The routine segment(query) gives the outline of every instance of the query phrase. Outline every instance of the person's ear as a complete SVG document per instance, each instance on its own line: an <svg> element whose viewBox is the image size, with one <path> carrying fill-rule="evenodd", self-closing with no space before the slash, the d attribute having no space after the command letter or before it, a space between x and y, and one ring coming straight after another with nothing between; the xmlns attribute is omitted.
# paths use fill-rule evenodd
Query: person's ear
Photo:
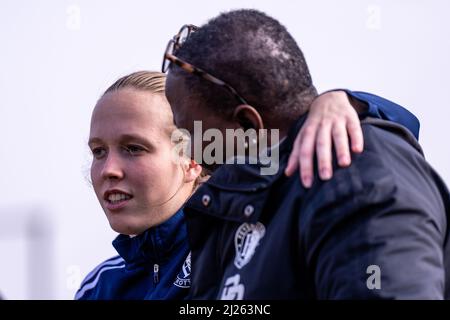
<svg viewBox="0 0 450 320"><path fill-rule="evenodd" d="M196 160L189 159L185 166L183 166L183 170L185 171L184 177L185 183L188 183L193 182L198 178L202 171L202 167L198 164L194 161Z"/></svg>
<svg viewBox="0 0 450 320"><path fill-rule="evenodd" d="M261 116L257 110L253 106L243 104L236 107L233 113L233 117L240 125L245 131L252 128L257 131L260 129L264 129L264 124Z"/></svg>

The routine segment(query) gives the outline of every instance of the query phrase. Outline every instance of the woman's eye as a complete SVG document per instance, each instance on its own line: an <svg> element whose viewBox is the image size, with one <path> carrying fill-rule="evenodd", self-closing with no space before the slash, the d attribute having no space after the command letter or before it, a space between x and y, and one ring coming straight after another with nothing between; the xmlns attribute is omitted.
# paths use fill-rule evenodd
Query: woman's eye
<svg viewBox="0 0 450 320"><path fill-rule="evenodd" d="M146 150L142 147L137 145L127 145L125 148L125 149L129 154L134 155L132 156L138 155L145 151Z"/></svg>
<svg viewBox="0 0 450 320"><path fill-rule="evenodd" d="M93 148L92 151L93 156L97 159L98 159L104 156L106 152L107 151L103 148L97 147L99 148Z"/></svg>

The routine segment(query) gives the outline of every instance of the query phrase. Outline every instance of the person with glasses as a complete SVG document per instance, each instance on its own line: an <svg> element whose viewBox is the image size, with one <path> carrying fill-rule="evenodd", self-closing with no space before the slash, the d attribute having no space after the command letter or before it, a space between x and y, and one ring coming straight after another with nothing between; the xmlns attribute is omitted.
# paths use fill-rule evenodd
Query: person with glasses
<svg viewBox="0 0 450 320"><path fill-rule="evenodd" d="M315 131L308 124L307 114L317 97L303 54L293 38L279 22L256 10L236 10L219 15L200 28L186 27L170 41L164 56L163 71L167 71L166 92L177 127L186 129L194 142L203 133L195 130L196 121L201 123L204 130L214 129L226 135L227 130L252 130L260 132L266 129L278 132L280 139L271 141L264 151L278 154L279 170L270 175L261 175L261 169L268 165L261 160L252 164L248 151L249 143L262 144L261 138L237 141L245 146L244 163L240 162L242 155L236 152L232 162L224 158L209 166L214 173L190 198L184 208L191 251L191 298L196 299L392 299L441 299L450 295L450 287L445 270L450 268L450 253L448 219L450 212L450 197L446 186L427 162L417 141L418 127L414 117L404 109L382 98L365 93L345 92L352 100L360 103L365 152L352 155L352 166L340 167L334 160L332 170L314 167L314 178L325 175L328 181L315 180L305 172L307 188L293 175L288 161L290 153L299 144L317 139L317 158L331 159L331 138L335 146L340 144L330 132L339 131L342 127L333 128L321 122L322 129ZM311 156L311 146L299 149L307 157ZM414 135L403 126L408 126Z"/></svg>
<svg viewBox="0 0 450 320"><path fill-rule="evenodd" d="M308 189L313 181L313 166L314 148L316 151L319 177L323 180L329 180L332 175L332 163L331 144L334 144L338 165L344 167L351 164L350 150L358 154L363 151L363 140L361 128L359 124L358 114L347 109L343 106L352 105L361 117L368 116L394 121L408 128L417 140L419 136L419 120L407 110L389 100L364 92L355 92L348 90L334 90L324 93L312 100L311 106L308 110L309 114L296 139L285 170L286 175L291 176L298 168L303 185ZM229 84L207 72L181 59L174 54L192 33L199 29L196 25L187 24L182 26L180 30L168 43L163 57L162 72L167 72L172 62L186 72L197 76L222 87L233 95L238 102L243 105L248 105L247 101ZM307 89L315 93L315 88L311 86ZM349 149L349 139L351 144Z"/></svg>

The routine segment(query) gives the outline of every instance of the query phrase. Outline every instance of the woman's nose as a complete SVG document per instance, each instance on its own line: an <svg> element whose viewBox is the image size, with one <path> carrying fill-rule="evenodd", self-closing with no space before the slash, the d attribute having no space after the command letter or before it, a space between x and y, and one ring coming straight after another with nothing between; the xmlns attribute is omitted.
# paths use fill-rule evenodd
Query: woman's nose
<svg viewBox="0 0 450 320"><path fill-rule="evenodd" d="M119 179L123 178L124 174L123 167L121 162L118 156L113 153L109 153L104 163L102 170L102 178L107 179Z"/></svg>

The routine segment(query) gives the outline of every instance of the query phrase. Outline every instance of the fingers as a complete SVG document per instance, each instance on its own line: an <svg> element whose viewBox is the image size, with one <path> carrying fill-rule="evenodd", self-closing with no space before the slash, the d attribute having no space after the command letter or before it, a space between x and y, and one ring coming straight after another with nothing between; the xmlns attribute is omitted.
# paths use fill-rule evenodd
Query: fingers
<svg viewBox="0 0 450 320"><path fill-rule="evenodd" d="M332 125L330 121L323 121L321 124L317 135L316 148L319 176L323 180L329 180L332 176L332 156L331 152L332 148L332 140L331 136L332 132Z"/></svg>
<svg viewBox="0 0 450 320"><path fill-rule="evenodd" d="M351 165L351 160L349 146L349 142L346 127L344 123L338 122L333 125L332 132L332 137L337 158L338 164L339 166L344 167Z"/></svg>
<svg viewBox="0 0 450 320"><path fill-rule="evenodd" d="M304 187L309 188L312 184L314 173L314 150L317 155L317 161L319 176L322 180L328 180L333 176L332 153L332 147L334 146L339 166L343 167L351 165L351 159L349 141L349 134L352 141L352 150L358 152L362 152L363 138L359 120L355 121L335 121L322 119L321 123L312 121L304 125L294 143L293 150L290 156L287 167L285 171L288 176L292 175L300 166L300 177Z"/></svg>
<svg viewBox="0 0 450 320"><path fill-rule="evenodd" d="M349 101L346 92L330 92L317 97L313 102L307 119L295 140L285 173L289 177L299 168L300 178L304 187L309 188L312 184L314 176L314 153L317 153L317 162L319 177L323 180L327 180L331 178L333 174L333 143L336 153L338 165L342 167L351 165L351 151L358 153L363 152L363 135L358 115Z"/></svg>
<svg viewBox="0 0 450 320"><path fill-rule="evenodd" d="M298 168L301 181L304 187L307 188L311 187L314 173L313 168L314 149L318 127L319 126L318 122L313 117L307 120L297 136L295 140L285 173L287 176L291 176Z"/></svg>
<svg viewBox="0 0 450 320"><path fill-rule="evenodd" d="M314 152L317 153L319 176L322 180L327 180L331 178L332 174L332 157L331 153L332 147L332 122L324 120L321 123L311 120L304 125L295 140L285 173L289 176L293 174L299 166L300 170L300 178L304 187L307 188L311 187L313 181L314 171ZM348 151L348 139L347 141L347 153ZM345 128L344 124L344 131L346 136ZM338 137L337 139L343 139Z"/></svg>
<svg viewBox="0 0 450 320"><path fill-rule="evenodd" d="M313 180L313 169L314 147L316 139L316 135L318 124L314 123L310 123L310 124L303 128L300 134L301 136L299 150L300 174L301 181L305 188L311 187Z"/></svg>
<svg viewBox="0 0 450 320"><path fill-rule="evenodd" d="M363 151L364 143L363 135L361 126L359 118L355 115L351 115L348 119L346 127L347 129L348 134L350 138L352 151L356 153L360 153Z"/></svg>
<svg viewBox="0 0 450 320"><path fill-rule="evenodd" d="M300 152L301 138L301 134L298 134L294 142L292 151L290 155L288 160L288 164L285 170L285 175L289 177L290 176L296 171L299 165Z"/></svg>

